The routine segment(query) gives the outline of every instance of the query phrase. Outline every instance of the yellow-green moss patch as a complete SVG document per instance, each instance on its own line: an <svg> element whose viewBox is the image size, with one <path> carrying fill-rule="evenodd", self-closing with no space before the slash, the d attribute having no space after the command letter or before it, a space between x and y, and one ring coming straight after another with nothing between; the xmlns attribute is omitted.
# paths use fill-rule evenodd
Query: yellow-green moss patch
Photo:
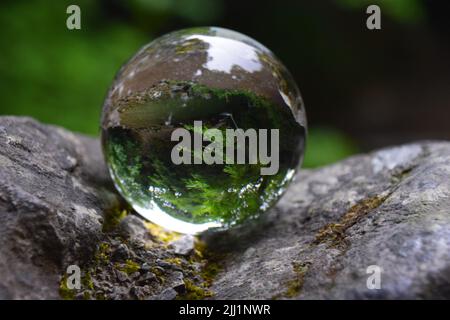
<svg viewBox="0 0 450 320"><path fill-rule="evenodd" d="M116 266L118 270L124 272L129 275L134 273L140 270L140 265L137 263L129 259L127 259L124 264L119 264Z"/></svg>
<svg viewBox="0 0 450 320"><path fill-rule="evenodd" d="M309 265L308 263L297 263L295 262L291 265L293 265L293 269L296 275L294 279L290 280L287 284L287 289L285 293L285 297L290 298L296 297L299 293L300 293L304 283L304 277L307 271L308 271Z"/></svg>
<svg viewBox="0 0 450 320"><path fill-rule="evenodd" d="M176 232L169 231L157 225L150 222L145 222L144 224L151 235L152 237L161 242L166 243L179 239L182 235Z"/></svg>
<svg viewBox="0 0 450 320"><path fill-rule="evenodd" d="M67 283L67 274L65 274L62 278L60 282L59 289L59 293L61 298L65 300L73 300L75 297L75 291L72 289L68 288Z"/></svg>
<svg viewBox="0 0 450 320"><path fill-rule="evenodd" d="M182 300L200 300L204 299L208 297L212 297L213 293L204 286L199 286L194 284L194 282L188 279L184 279L185 288L186 292L183 294L178 296L177 299Z"/></svg>
<svg viewBox="0 0 450 320"><path fill-rule="evenodd" d="M338 245L345 240L345 234L346 230L355 224L363 217L373 210L381 205L385 200L387 196L380 197L376 196L364 200L358 203L353 206L343 215L339 221L335 223L331 223L326 225L317 232L315 238L314 243L319 244L325 242L331 242L331 245L334 246Z"/></svg>
<svg viewBox="0 0 450 320"><path fill-rule="evenodd" d="M96 263L97 264L105 263L109 262L110 251L111 251L109 243L103 242L101 243L100 243L96 252L94 256L94 260Z"/></svg>
<svg viewBox="0 0 450 320"><path fill-rule="evenodd" d="M168 263L173 264L180 266L182 264L182 260L180 258L176 257L172 258L168 258L164 260L164 261Z"/></svg>
<svg viewBox="0 0 450 320"><path fill-rule="evenodd" d="M304 282L304 278L309 268L310 264L309 262L302 263L292 262L292 267L295 274L294 278L290 280L285 283L286 288L285 292L272 297L275 300L281 298L292 298L297 297L300 293L303 287Z"/></svg>
<svg viewBox="0 0 450 320"><path fill-rule="evenodd" d="M130 212L130 208L121 206L116 206L108 210L105 210L104 217L104 219L102 227L102 231L105 232L109 232L115 229L122 219L126 217Z"/></svg>

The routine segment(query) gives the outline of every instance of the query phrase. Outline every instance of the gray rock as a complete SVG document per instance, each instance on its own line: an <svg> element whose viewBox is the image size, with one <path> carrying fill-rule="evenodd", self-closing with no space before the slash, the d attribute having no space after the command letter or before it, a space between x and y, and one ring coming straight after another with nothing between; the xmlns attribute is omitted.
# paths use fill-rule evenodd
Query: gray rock
<svg viewBox="0 0 450 320"><path fill-rule="evenodd" d="M179 285L176 270L157 267L156 260L175 258L175 254L168 252L166 244L152 240L141 219L130 215L121 221L115 230L105 231L105 224L111 230L111 216L127 207L121 197L116 193L105 166L99 141L82 135L74 134L57 127L43 125L30 118L14 117L0 117L0 299L46 299L71 298L144 299L159 293L168 288ZM64 289L66 270L69 265L79 265L82 275L82 290L60 292ZM158 278L149 289L145 281L140 286L129 278L142 276L133 269L145 262L146 267L142 274L149 273L148 282L156 276L150 270L159 272ZM191 263L187 269L192 265L198 268L197 263Z"/></svg>
<svg viewBox="0 0 450 320"><path fill-rule="evenodd" d="M0 117L0 124L0 298L22 299L59 298L58 288L62 269L71 264L78 264L88 260L93 253L100 237L104 212L119 202L119 198L114 191L103 162L99 141L85 136L73 134L65 130L51 126L44 126L29 118L9 117Z"/></svg>
<svg viewBox="0 0 450 320"><path fill-rule="evenodd" d="M121 244L112 252L111 257L112 261L121 261L129 259L130 255L130 252L126 244Z"/></svg>
<svg viewBox="0 0 450 320"><path fill-rule="evenodd" d="M104 166L99 141L55 127L42 125L30 118L0 117L0 257L0 299L59 298L60 283L69 264L81 266L88 287L74 293L73 298L142 299L173 299L184 292L188 298L190 287L204 281L217 299L309 299L450 298L450 142L423 142L391 148L353 157L333 165L314 170L301 170L278 205L258 220L226 232L211 232L201 236L209 250L198 258L193 239L172 242L171 247L150 235L138 216L130 215L121 221L116 229L105 231L103 227L108 212L122 205L123 201L114 190ZM380 289L368 289L368 267L376 265L381 270ZM124 276L117 277L118 266L136 281L123 281ZM137 272L134 266L141 266ZM208 273L208 279L201 278Z"/></svg>
<svg viewBox="0 0 450 320"><path fill-rule="evenodd" d="M125 238L135 241L142 241L148 238L148 231L145 226L142 219L134 215L128 215L119 223L118 230L119 234Z"/></svg>
<svg viewBox="0 0 450 320"><path fill-rule="evenodd" d="M223 261L224 269L216 278L211 289L216 293L216 298L227 299L266 299L270 298L319 299L385 299L450 298L450 142L424 142L385 149L365 155L356 156L330 166L314 170L303 170L297 175L296 180L276 207L259 221L226 233L206 236L210 243L215 244L215 251L229 253ZM373 271L368 274L368 266L377 266L382 270L380 278L381 289L368 289L367 282Z"/></svg>
<svg viewBox="0 0 450 320"><path fill-rule="evenodd" d="M138 284L143 285L150 283L156 280L156 275L151 272L147 272L146 274L140 277L140 279L138 279Z"/></svg>
<svg viewBox="0 0 450 320"><path fill-rule="evenodd" d="M149 300L173 300L177 297L178 293L172 288L168 288L164 290L164 291L157 295L155 295L149 298Z"/></svg>
<svg viewBox="0 0 450 320"><path fill-rule="evenodd" d="M130 280L130 279L126 273L122 271L118 270L116 270L116 275L119 282L131 281Z"/></svg>
<svg viewBox="0 0 450 320"><path fill-rule="evenodd" d="M172 288L179 293L184 293L186 288L185 285L184 280L184 276L182 272L176 271L175 271L172 276L173 277Z"/></svg>
<svg viewBox="0 0 450 320"><path fill-rule="evenodd" d="M184 235L178 239L171 242L170 243L170 244L173 248L175 254L187 256L187 255L191 254L194 249L194 237L191 235Z"/></svg>

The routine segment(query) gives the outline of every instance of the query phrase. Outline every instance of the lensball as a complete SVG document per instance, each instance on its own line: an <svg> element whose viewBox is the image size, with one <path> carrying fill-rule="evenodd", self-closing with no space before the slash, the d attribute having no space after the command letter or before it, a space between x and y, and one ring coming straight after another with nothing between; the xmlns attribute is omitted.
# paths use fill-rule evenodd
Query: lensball
<svg viewBox="0 0 450 320"><path fill-rule="evenodd" d="M141 216L165 228L182 233L196 234L211 228L225 229L256 218L273 206L286 189L300 165L304 154L306 133L306 117L300 93L291 75L271 51L256 41L240 33L216 27L206 27L181 30L164 35L140 49L119 71L105 99L101 121L103 150L111 176L118 191Z"/></svg>

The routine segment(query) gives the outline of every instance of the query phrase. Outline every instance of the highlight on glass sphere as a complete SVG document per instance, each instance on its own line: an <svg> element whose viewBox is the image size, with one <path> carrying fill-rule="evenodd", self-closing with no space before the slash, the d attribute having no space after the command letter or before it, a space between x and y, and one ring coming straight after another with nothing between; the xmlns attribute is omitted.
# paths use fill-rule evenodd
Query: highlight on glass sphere
<svg viewBox="0 0 450 320"><path fill-rule="evenodd" d="M306 117L300 92L288 71L269 49L252 39L235 31L214 27L204 27L181 30L164 35L145 46L120 69L107 95L102 112L102 141L105 158L116 188L139 215L165 228L182 233L196 234L212 228L225 229L256 218L273 206L287 188L302 160L306 134Z"/></svg>

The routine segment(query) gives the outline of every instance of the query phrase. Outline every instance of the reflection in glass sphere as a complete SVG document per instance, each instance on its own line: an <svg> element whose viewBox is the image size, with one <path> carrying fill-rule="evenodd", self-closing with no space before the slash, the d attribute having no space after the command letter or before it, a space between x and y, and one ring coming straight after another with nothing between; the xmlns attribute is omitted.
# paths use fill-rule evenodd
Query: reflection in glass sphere
<svg viewBox="0 0 450 320"><path fill-rule="evenodd" d="M118 190L140 215L170 230L194 234L210 228L226 228L257 217L277 201L286 188L300 164L304 151L306 128L306 118L300 93L289 72L269 50L251 38L230 30L212 27L181 30L162 36L144 47L121 68L105 100L102 116L102 140L105 157L113 180ZM179 148L180 140L173 139L176 128L192 134L192 148ZM276 170L270 174L262 174L263 168L270 167L261 151L265 145ZM174 152L186 159L191 159L191 164L174 162ZM211 164L204 161L207 150L218 161ZM244 149L237 136L229 136L228 132L243 133ZM240 150L245 157L244 163L238 163ZM263 132L269 133L266 141L260 137ZM270 135L276 131L279 135ZM216 133L212 139L210 133Z"/></svg>

